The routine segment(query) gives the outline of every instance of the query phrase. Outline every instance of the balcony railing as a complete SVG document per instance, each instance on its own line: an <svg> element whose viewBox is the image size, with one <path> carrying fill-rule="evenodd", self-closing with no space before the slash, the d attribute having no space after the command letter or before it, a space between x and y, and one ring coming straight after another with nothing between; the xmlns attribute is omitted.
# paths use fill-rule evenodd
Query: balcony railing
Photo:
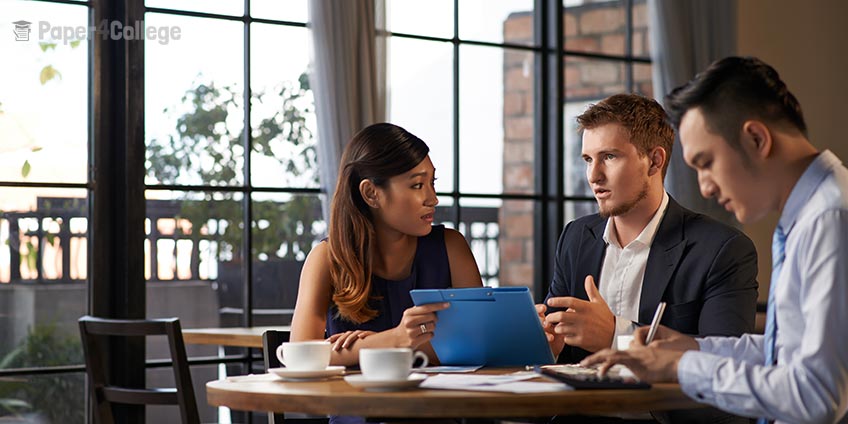
<svg viewBox="0 0 848 424"><path fill-rule="evenodd" d="M86 279L87 247L87 201L82 198L63 198L39 197L34 211L0 212L0 228L7 226L6 240L0 240L0 283L64 283L81 282ZM150 281L195 280L217 280L222 263L234 261L224 253L229 248L238 248L237 243L226 239L226 228L232 233L242 231L233 220L215 212L214 202L204 202L196 200L146 200L146 277ZM497 207L463 207L458 230L464 234L478 263L485 284L498 286L499 262L498 236L500 232ZM201 224L203 228L193 229L185 214L187 206L203 206L208 213ZM438 207L435 222L449 222L452 215L449 208ZM258 252L253 255L261 262L275 259L276 252ZM281 239L281 247L291 253L294 249L309 250ZM320 209L310 213L314 217L320 217ZM316 234L312 242L317 243L321 236ZM295 261L302 263L303 257L295 257Z"/></svg>

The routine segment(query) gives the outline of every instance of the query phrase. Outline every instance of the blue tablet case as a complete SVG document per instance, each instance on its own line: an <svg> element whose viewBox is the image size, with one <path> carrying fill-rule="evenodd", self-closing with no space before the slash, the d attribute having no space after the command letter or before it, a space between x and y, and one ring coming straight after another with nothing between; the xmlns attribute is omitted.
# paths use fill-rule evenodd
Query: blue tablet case
<svg viewBox="0 0 848 424"><path fill-rule="evenodd" d="M441 302L451 302L450 308L437 312L438 320L431 343L442 365L518 366L552 364L554 359L538 318L528 287L508 287L504 288L473 288L410 290L413 302L418 305Z"/></svg>

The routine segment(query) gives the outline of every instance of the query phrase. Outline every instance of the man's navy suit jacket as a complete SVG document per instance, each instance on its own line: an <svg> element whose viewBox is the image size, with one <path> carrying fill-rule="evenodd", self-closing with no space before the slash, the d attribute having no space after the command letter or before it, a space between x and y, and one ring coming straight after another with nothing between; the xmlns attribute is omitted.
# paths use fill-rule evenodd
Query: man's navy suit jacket
<svg viewBox="0 0 848 424"><path fill-rule="evenodd" d="M752 241L740 231L703 215L685 209L670 197L666 212L658 228L648 256L640 297L638 324L650 324L659 301L668 303L661 324L683 333L700 336L737 336L754 330L757 298L757 254ZM592 275L598 285L607 244L602 240L607 220L596 214L573 220L565 228L557 245L554 274L547 298L567 296L588 300L584 285L585 276ZM588 355L588 351L567 345L558 358L559 363L577 363ZM557 310L549 307L549 313Z"/></svg>

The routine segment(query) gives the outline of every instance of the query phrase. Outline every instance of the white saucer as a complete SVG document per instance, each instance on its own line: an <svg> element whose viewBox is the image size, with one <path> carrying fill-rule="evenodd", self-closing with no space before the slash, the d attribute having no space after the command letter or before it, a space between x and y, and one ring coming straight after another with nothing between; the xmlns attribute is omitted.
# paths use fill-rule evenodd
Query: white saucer
<svg viewBox="0 0 848 424"><path fill-rule="evenodd" d="M272 368L267 371L272 373L285 380L310 380L326 378L344 374L345 370L345 366L329 366L322 370L295 370L283 367L279 368Z"/></svg>
<svg viewBox="0 0 848 424"><path fill-rule="evenodd" d="M397 380L368 380L361 374L345 376L344 380L352 386L368 391L391 391L412 388L416 387L422 383L428 376L424 374L412 373L407 379Z"/></svg>

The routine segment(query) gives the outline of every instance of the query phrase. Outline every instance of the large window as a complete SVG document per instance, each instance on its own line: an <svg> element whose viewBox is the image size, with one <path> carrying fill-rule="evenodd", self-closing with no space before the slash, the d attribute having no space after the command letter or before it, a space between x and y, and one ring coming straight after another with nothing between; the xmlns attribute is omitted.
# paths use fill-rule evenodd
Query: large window
<svg viewBox="0 0 848 424"><path fill-rule="evenodd" d="M437 169L442 222L463 231L470 244L487 285L522 285L534 288L536 298L542 298L550 275L551 247L562 228L562 223L598 210L585 179L585 166L580 158L581 142L573 119L590 103L619 92L639 92L651 96L651 77L645 0L551 2L527 0L480 1L472 0L417 2L390 0L388 4L390 120L423 138L431 148L431 157ZM551 24L550 14L561 15L560 26ZM548 157L563 158L560 164L551 163ZM549 134L560 134L560 143ZM561 76L550 71L561 68ZM554 112L558 120L547 119Z"/></svg>
<svg viewBox="0 0 848 424"><path fill-rule="evenodd" d="M88 26L88 7L84 4L54 4L37 2L3 1L0 5L3 17L0 47L6 65L0 80L0 251L0 368L7 370L34 370L53 366L58 373L43 375L28 373L0 379L0 416L16 413L50 422L82 423L85 418L84 401L84 375L76 319L86 312L87 289L84 283L88 275L87 252L87 203L90 186L88 172L88 41L65 41L49 30L44 31L44 24L54 28Z"/></svg>
<svg viewBox="0 0 848 424"><path fill-rule="evenodd" d="M144 42L144 95L144 198L131 201L145 208L143 251L147 317L178 316L184 328L273 324L284 325L290 322L302 260L327 228L321 216L315 150L315 116L308 76L309 55L305 0L280 2L255 0L251 2L146 2L143 18L147 28L163 29L172 36ZM88 238L90 232L89 193L93 188L90 154L96 144L116 141L91 135L90 70L96 75L110 72L111 62L96 67L87 36L69 35L62 29L98 27L89 14L97 2L75 4L3 0L0 4L4 15L17 21L0 40L0 50L16 59L0 80L0 170L0 358L0 415L23 414L50 422L84 422L84 374L76 319L88 312L87 279L92 258ZM190 358L222 357L232 372L245 373L255 362L256 352L188 346ZM218 377L218 366L198 365L192 369L202 415L206 421L218 420L218 411L206 405L202 382ZM170 408L148 408L148 421L171 422L178 412ZM149 386L168 385L167 369L152 367L146 375ZM149 340L146 358L155 361L168 356L162 340ZM45 23L59 30L42 31Z"/></svg>
<svg viewBox="0 0 848 424"><path fill-rule="evenodd" d="M148 290L148 315L181 317L184 327L203 327L289 324L295 303L300 269L307 254L325 233L317 177L314 104L308 78L309 58L305 0L283 2L253 1L248 14L237 2L183 2L175 9L174 2L148 0L145 21L151 27L179 27L183 36L178 42L145 45L146 235L146 276L152 289ZM218 369L197 366L192 370L195 380L206 381L217 377ZM219 353L250 358L252 352L229 347ZM230 364L228 373L245 373L251 370ZM215 354L213 347L189 352L198 355Z"/></svg>
<svg viewBox="0 0 848 424"><path fill-rule="evenodd" d="M583 112L588 105L610 95L623 92L639 93L649 97L653 97L647 5L645 0L590 1L578 0L565 0L563 16L564 34L564 148L565 173L564 188L566 197L591 197L592 193L586 181L585 168L581 156L581 139L577 131L576 117ZM597 212L597 204L593 201L568 200L565 204L565 220L569 221L578 217Z"/></svg>
<svg viewBox="0 0 848 424"><path fill-rule="evenodd" d="M0 9L9 22L0 23L0 51L10 57L0 79L0 362L0 417L17 413L48 422L84 422L85 384L76 318L94 310L132 309L133 299L119 298L122 293L143 293L145 310L130 315L151 317L178 316L184 327L279 325L290 323L302 261L327 230L322 214L315 143L318 139L309 75L307 0L188 1L142 0L38 1L0 0ZM646 0L601 1L519 0L388 0L387 5L389 48L389 119L427 141L437 170L438 220L465 234L487 285L526 285L541 299L550 276L554 244L564 222L596 210L587 186L574 119L587 105L617 91L651 93ZM65 28L98 27L94 17L116 4L140 9L145 26L168 32L168 38L147 39L139 56L130 41L116 41L107 48L80 35L69 36ZM206 405L203 383L224 373L244 373L257 367L257 351L189 346L199 407L204 421L229 420L230 416ZM114 269L102 283L108 251L125 242L137 247L143 266ZM152 340L146 352L149 385L168 384L161 362L165 347ZM145 210L132 231L91 217L114 206L116 215ZM171 422L177 415L174 409L150 408L147 421ZM103 85L112 78L143 100L144 107ZM131 141L132 125L143 123L143 137ZM131 182L103 195L102 187L117 182ZM101 130L114 120L116 133ZM143 69L142 85L131 73ZM133 184L133 166L143 173Z"/></svg>

